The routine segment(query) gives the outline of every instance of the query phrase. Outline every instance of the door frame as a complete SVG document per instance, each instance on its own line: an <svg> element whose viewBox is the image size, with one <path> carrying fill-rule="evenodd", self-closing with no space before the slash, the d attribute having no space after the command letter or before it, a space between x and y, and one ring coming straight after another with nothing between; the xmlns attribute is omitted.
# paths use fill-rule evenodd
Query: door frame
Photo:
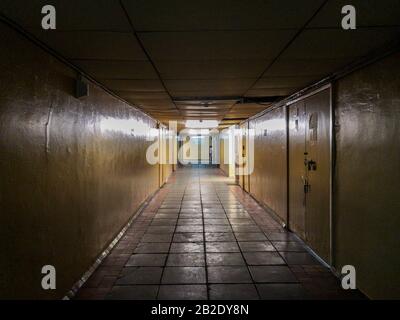
<svg viewBox="0 0 400 320"><path fill-rule="evenodd" d="M283 105L286 109L286 118L287 146L289 146L289 109L290 105L303 100L318 93L327 89L329 89L329 112L330 116L329 129L329 145L330 143L329 168L330 173L329 176L329 243L329 261L325 261L329 266L333 266L334 261L333 258L333 190L333 161L334 143L333 124L334 120L333 103L333 92L332 83L328 83L308 93L286 103ZM287 148L287 192L287 225L290 230L290 224L289 197L289 157L288 155L289 149Z"/></svg>

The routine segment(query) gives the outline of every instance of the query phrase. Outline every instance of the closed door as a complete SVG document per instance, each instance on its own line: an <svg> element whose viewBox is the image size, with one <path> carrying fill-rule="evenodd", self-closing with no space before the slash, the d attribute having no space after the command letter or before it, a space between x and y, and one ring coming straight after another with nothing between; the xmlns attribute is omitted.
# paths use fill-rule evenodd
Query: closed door
<svg viewBox="0 0 400 320"><path fill-rule="evenodd" d="M289 137L288 141L289 177L289 209L289 226L291 230L296 232L304 241L306 237L305 222L306 198L306 193L304 189L307 181L307 172L305 169L304 161L305 145L305 121L306 117L304 100L288 106L288 117Z"/></svg>
<svg viewBox="0 0 400 320"><path fill-rule="evenodd" d="M330 243L331 239L330 228L331 166L331 118L330 89L328 88L290 106L288 115L289 123L289 227L303 238L306 242L321 258L330 264Z"/></svg>
<svg viewBox="0 0 400 320"><path fill-rule="evenodd" d="M240 126L240 129L237 140L237 180L239 184L244 190L249 191L249 184L248 167L247 169L248 163L248 127L248 123L245 123Z"/></svg>
<svg viewBox="0 0 400 320"><path fill-rule="evenodd" d="M249 151L249 134L248 123L245 124L243 141L244 147L244 159L243 186L245 191L250 192L250 172L249 168L250 162L250 158L252 155Z"/></svg>

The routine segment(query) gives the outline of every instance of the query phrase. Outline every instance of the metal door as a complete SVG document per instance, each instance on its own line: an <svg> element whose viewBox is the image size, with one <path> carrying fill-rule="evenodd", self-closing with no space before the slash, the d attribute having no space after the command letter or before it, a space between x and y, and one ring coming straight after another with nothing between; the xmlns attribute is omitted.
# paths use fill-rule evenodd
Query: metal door
<svg viewBox="0 0 400 320"><path fill-rule="evenodd" d="M249 157L251 156L249 152L249 124L250 123L246 122L243 129L244 130L243 135L244 155L243 159L244 159L243 167L244 165L243 176L243 186L245 191L250 192L249 185L250 187L249 181L250 177L249 172L249 167L250 161Z"/></svg>
<svg viewBox="0 0 400 320"><path fill-rule="evenodd" d="M308 181L306 207L306 241L315 252L327 262L330 262L330 226L331 164L331 133L330 135L331 121L330 90L327 89L306 99L306 154L305 161Z"/></svg>
<svg viewBox="0 0 400 320"><path fill-rule="evenodd" d="M331 263L331 120L331 100L330 87L309 96L289 106L288 110L289 180L289 228L296 232L325 262Z"/></svg>
<svg viewBox="0 0 400 320"><path fill-rule="evenodd" d="M243 166L241 162L243 155L243 131L242 126L236 126L235 128L234 137L235 141L234 146L235 144L235 177L236 183L243 189L244 185L243 184Z"/></svg>
<svg viewBox="0 0 400 320"><path fill-rule="evenodd" d="M289 166L288 170L289 182L289 195L288 193L289 203L288 207L289 215L289 228L298 234L301 238L305 240L306 231L305 226L306 194L305 189L307 185L307 174L304 163L305 143L305 119L306 117L304 101L300 101L294 104L293 104L288 107L288 156Z"/></svg>

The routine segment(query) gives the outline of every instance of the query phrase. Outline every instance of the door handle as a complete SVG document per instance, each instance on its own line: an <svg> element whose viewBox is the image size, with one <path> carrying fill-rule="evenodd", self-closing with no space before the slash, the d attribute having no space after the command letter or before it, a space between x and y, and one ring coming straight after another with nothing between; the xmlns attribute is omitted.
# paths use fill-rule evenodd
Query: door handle
<svg viewBox="0 0 400 320"><path fill-rule="evenodd" d="M303 176L302 175L303 186L304 192L305 194L310 192L311 188L311 186L308 182L308 179Z"/></svg>

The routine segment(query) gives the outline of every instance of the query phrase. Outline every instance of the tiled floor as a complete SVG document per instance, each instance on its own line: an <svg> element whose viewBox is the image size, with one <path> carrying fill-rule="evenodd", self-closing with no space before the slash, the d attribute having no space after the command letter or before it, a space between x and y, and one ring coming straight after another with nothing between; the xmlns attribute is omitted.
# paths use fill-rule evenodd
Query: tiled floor
<svg viewBox="0 0 400 320"><path fill-rule="evenodd" d="M193 169L185 168L177 171L130 227L124 236L110 254L77 294L77 299L294 299L336 299L363 298L358 292L342 290L337 279L308 252L302 242L292 234L286 231L247 194L237 187L217 169Z"/></svg>

